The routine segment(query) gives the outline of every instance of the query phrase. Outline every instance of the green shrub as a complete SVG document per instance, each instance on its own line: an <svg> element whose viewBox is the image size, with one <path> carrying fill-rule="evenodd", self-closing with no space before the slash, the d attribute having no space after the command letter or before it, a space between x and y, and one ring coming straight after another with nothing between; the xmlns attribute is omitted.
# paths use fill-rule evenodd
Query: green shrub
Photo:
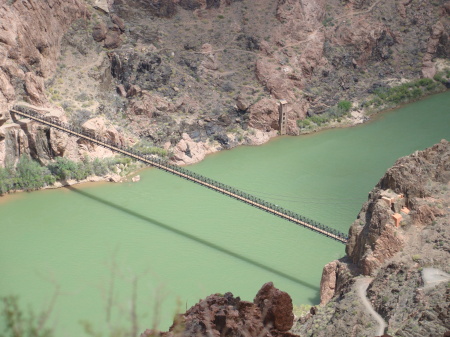
<svg viewBox="0 0 450 337"><path fill-rule="evenodd" d="M306 128L310 126L311 124L309 119L306 119L302 120L297 120L297 126L300 128Z"/></svg>
<svg viewBox="0 0 450 337"><path fill-rule="evenodd" d="M8 165L7 167L3 168L0 167L0 194L2 194L6 193L11 190L14 189L14 178L15 176L13 167Z"/></svg>
<svg viewBox="0 0 450 337"><path fill-rule="evenodd" d="M97 158L92 162L93 172L94 175L100 176L104 175L108 173L109 169L107 162L103 160L103 161Z"/></svg>
<svg viewBox="0 0 450 337"><path fill-rule="evenodd" d="M102 176L108 173L115 164L106 160L101 160L97 158L92 161L86 156L81 162L75 162L67 158L57 157L55 162L49 164L48 167L51 173L55 176L57 180L66 180L70 179L81 180L86 179L88 176L93 175Z"/></svg>
<svg viewBox="0 0 450 337"><path fill-rule="evenodd" d="M85 179L91 175L103 176L109 172L114 171L118 163L127 166L133 162L131 158L97 159L91 160L86 155L81 162L75 162L67 158L58 157L46 167L33 160L29 156L25 155L20 157L19 161L15 167L10 164L3 168L0 167L0 195L13 190L22 189L28 191L39 189L46 186L52 185L58 180L66 180L70 179L81 180ZM127 167L128 171L137 167Z"/></svg>
<svg viewBox="0 0 450 337"><path fill-rule="evenodd" d="M425 92L429 92L434 90L439 86L438 82L443 81L441 75L435 75L436 82L428 78L424 78L413 81L389 88L379 88L374 91L377 97L370 102L376 106L380 106L382 102L388 102L396 104L413 100L420 98Z"/></svg>
<svg viewBox="0 0 450 337"><path fill-rule="evenodd" d="M144 140L140 140L133 148L136 150L140 152L144 155L157 155L164 158L168 156L168 152L164 149L159 147L154 146L152 143Z"/></svg>
<svg viewBox="0 0 450 337"><path fill-rule="evenodd" d="M329 17L325 18L322 22L323 26L327 27L328 26L334 26L334 18L332 17Z"/></svg>
<svg viewBox="0 0 450 337"><path fill-rule="evenodd" d="M40 165L38 162L34 161L27 155L20 156L20 158L18 163L16 167L15 189L23 189L27 191L35 190L41 188L46 185L46 180L44 177L49 174L48 170Z"/></svg>
<svg viewBox="0 0 450 337"><path fill-rule="evenodd" d="M337 105L339 110L340 110L344 112L349 112L352 107L352 102L351 102L347 100L340 100Z"/></svg>
<svg viewBox="0 0 450 337"><path fill-rule="evenodd" d="M54 184L55 179L47 168L42 166L37 162L33 160L27 155L20 156L20 158L15 168L11 165L8 165L4 168L0 168L0 194L6 193L12 190L22 189L23 190L30 191Z"/></svg>
<svg viewBox="0 0 450 337"><path fill-rule="evenodd" d="M52 174L59 180L64 180L73 179L75 175L75 173L78 169L78 164L73 161L67 158L61 157L57 157L55 162L48 165L48 167Z"/></svg>
<svg viewBox="0 0 450 337"><path fill-rule="evenodd" d="M328 118L324 116L316 115L312 115L314 116L309 117L310 120L317 125L320 126L328 121Z"/></svg>
<svg viewBox="0 0 450 337"><path fill-rule="evenodd" d="M433 80L428 78L423 78L421 79L420 79L415 82L412 82L417 86L427 86L433 83Z"/></svg>

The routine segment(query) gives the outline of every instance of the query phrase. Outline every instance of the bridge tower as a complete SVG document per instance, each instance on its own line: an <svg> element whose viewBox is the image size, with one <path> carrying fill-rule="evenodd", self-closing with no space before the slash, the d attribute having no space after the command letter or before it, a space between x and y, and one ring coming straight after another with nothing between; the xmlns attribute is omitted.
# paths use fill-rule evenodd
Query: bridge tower
<svg viewBox="0 0 450 337"><path fill-rule="evenodd" d="M285 100L283 99L279 101L278 109L279 111L279 131L280 135L286 135L287 131L287 118L288 102Z"/></svg>

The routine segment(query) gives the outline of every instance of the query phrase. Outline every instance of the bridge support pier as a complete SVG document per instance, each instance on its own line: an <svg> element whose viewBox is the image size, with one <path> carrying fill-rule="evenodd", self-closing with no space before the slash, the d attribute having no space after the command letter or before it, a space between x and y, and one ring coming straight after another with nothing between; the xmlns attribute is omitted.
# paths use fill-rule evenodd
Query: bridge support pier
<svg viewBox="0 0 450 337"><path fill-rule="evenodd" d="M286 100L282 99L283 100L280 100L278 105L279 115L279 131L280 135L286 135L287 131L287 117L288 103Z"/></svg>

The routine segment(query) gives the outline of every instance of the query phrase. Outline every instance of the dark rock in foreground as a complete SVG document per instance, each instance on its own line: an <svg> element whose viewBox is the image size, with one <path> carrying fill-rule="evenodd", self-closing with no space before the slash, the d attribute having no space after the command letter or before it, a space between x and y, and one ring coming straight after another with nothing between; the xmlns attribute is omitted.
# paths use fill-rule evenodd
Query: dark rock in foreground
<svg viewBox="0 0 450 337"><path fill-rule="evenodd" d="M210 295L192 307L184 314L179 315L167 333L147 329L140 337L160 336L169 337L231 336L236 337L242 336L289 337L297 336L287 332L292 326L294 318L292 311L293 307L291 298L288 294L274 287L273 283L269 282L263 285L253 302L243 301L229 292L223 295L219 294Z"/></svg>

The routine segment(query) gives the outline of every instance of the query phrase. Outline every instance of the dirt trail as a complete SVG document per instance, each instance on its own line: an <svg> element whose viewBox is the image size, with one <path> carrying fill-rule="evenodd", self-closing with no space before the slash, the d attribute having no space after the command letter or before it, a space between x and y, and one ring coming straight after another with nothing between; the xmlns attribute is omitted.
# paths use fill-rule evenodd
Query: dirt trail
<svg viewBox="0 0 450 337"><path fill-rule="evenodd" d="M433 268L423 268L422 273L422 277L424 281L424 288L426 289L431 288L440 283L446 281L450 281L450 275L439 269Z"/></svg>
<svg viewBox="0 0 450 337"><path fill-rule="evenodd" d="M361 301L368 312L371 314L378 324L378 329L376 333L377 336L383 336L384 332L387 325L385 321L373 308L366 295L366 291L369 285L373 279L371 278L359 278L355 284L358 296L360 297Z"/></svg>

